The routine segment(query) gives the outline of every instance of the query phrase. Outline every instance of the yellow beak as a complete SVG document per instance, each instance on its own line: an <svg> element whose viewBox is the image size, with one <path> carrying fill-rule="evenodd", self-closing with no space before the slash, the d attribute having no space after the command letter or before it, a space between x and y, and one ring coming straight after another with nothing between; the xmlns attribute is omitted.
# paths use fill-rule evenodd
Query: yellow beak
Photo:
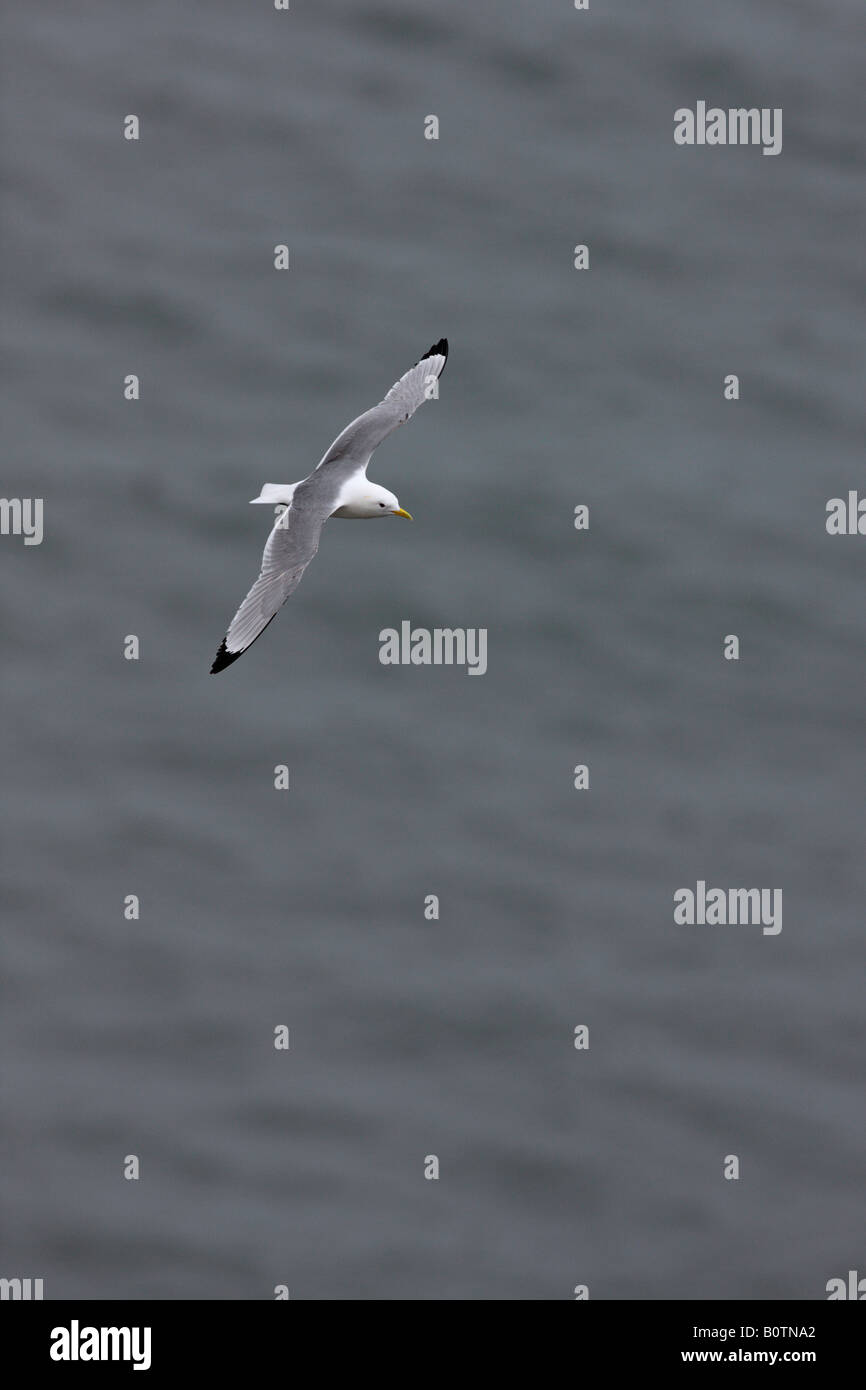
<svg viewBox="0 0 866 1390"><path fill-rule="evenodd" d="M400 516L413 521L413 518L409 512L402 508L398 508L393 510L392 514L396 516Z"/></svg>

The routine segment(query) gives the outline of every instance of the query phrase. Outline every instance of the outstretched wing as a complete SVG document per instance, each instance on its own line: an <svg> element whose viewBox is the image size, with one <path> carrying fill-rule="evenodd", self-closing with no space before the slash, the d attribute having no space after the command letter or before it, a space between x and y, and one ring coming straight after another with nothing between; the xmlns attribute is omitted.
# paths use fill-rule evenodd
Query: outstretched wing
<svg viewBox="0 0 866 1390"><path fill-rule="evenodd" d="M215 657L210 673L218 673L234 662L262 633L297 586L306 568L317 552L322 526L337 507L344 480L356 473L365 471L374 450L395 428L407 421L430 394L430 386L443 372L448 352L447 340L441 339L392 387L380 403L348 425L331 446L313 473L295 488L290 507L277 521L265 546L260 574L234 617Z"/></svg>
<svg viewBox="0 0 866 1390"><path fill-rule="evenodd" d="M393 385L381 402L349 424L335 440L317 466L316 472L323 470L332 471L346 477L366 469L373 452L390 433L410 418L425 399L430 399L430 385L443 373L448 353L447 339L441 339L407 372Z"/></svg>
<svg viewBox="0 0 866 1390"><path fill-rule="evenodd" d="M218 673L234 662L261 634L298 585L306 568L317 552L323 524L330 514L333 502L332 489L311 488L308 484L300 484L296 490L291 506L278 518L265 545L260 574L235 615L221 644L211 668L211 674Z"/></svg>

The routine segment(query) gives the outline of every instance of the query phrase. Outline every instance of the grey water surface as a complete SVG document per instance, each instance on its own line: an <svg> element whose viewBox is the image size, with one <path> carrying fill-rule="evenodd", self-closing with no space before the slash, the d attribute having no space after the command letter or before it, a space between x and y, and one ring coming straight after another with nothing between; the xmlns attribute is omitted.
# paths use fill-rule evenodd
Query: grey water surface
<svg viewBox="0 0 866 1390"><path fill-rule="evenodd" d="M866 538L826 534L826 501L863 485L864 124L860 0L568 4L297 0L282 14L265 1L39 0L2 18L3 496L44 498L43 544L0 536L3 836L1 1276L43 1277L46 1298L268 1299L284 1283L294 1299L568 1299L584 1283L593 1299L823 1299L827 1280L863 1265ZM228 621L256 574L269 513L246 505L264 481L292 481L440 335L452 346L440 396L381 447L370 470L416 518L373 527L333 521L295 597L250 652L216 679L207 671ZM783 109L784 149L676 147L673 111L697 103ZM379 631L402 623L488 629L488 672L380 664ZM676 925L673 893L695 884L783 889L784 927ZM575 244L590 247L590 270L573 269ZM139 115L141 140L122 138L127 114ZM123 399L127 374L140 376L141 400ZM727 374L740 376L740 401L723 399ZM589 790L573 789L575 765L589 766ZM272 268L280 243L290 247L290 271Z"/></svg>

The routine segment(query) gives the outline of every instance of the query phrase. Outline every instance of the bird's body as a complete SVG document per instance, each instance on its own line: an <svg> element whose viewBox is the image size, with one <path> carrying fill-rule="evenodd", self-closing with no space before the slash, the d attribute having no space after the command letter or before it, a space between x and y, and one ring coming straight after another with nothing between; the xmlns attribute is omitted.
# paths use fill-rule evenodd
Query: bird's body
<svg viewBox="0 0 866 1390"><path fill-rule="evenodd" d="M354 519L367 519L395 514L409 516L399 506L393 494L361 477L358 481L351 477L343 487L336 509L330 514L333 518ZM290 505L296 489L300 486L300 482L291 484L265 484L259 496L251 500L252 504Z"/></svg>
<svg viewBox="0 0 866 1390"><path fill-rule="evenodd" d="M366 479L366 470L375 448L398 426L408 420L423 401L438 393L435 385L444 368L448 350L447 340L439 340L391 389L381 402L344 428L310 476L293 484L265 484L255 503L285 504L267 540L258 578L233 619L210 670L215 674L234 662L255 641L296 588L306 568L317 552L322 527L328 518L363 519L393 515L409 517L393 493Z"/></svg>

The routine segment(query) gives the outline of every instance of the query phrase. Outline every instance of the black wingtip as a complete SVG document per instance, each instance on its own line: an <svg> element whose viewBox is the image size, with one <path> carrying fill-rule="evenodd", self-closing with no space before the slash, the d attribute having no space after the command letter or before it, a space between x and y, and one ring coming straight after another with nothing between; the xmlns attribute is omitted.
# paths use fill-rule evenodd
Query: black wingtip
<svg viewBox="0 0 866 1390"><path fill-rule="evenodd" d="M447 361L448 351L448 343L447 339L443 338L433 345L430 348L422 357L419 361L423 361L435 355L443 355Z"/></svg>
<svg viewBox="0 0 866 1390"><path fill-rule="evenodd" d="M228 667L242 655L242 652L229 652L226 646L225 639L222 640L212 666L210 670L210 674L216 674Z"/></svg>

